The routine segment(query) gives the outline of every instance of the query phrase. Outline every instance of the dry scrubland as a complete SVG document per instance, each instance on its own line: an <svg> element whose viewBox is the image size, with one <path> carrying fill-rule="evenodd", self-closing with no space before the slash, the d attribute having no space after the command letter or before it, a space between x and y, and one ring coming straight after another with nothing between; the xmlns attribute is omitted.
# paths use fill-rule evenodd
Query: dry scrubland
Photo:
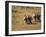
<svg viewBox="0 0 46 37"><path fill-rule="evenodd" d="M12 6L12 31L16 31L27 30L39 30L41 27L40 23L32 24L26 24L24 20L26 14L27 15L31 15L31 17L33 13L36 14L40 14L41 10L41 8L39 7L22 7L16 6Z"/></svg>

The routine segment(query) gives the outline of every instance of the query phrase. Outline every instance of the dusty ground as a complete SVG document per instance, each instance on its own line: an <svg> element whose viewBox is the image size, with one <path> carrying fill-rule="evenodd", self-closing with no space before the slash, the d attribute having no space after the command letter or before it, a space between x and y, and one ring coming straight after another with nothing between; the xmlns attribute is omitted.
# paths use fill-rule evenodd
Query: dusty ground
<svg viewBox="0 0 46 37"><path fill-rule="evenodd" d="M12 9L12 31L16 31L25 30L37 30L41 29L41 23L31 24L26 24L24 21L25 14L26 15L31 15L31 17L33 13L40 14L41 10L41 8L39 7L35 7L27 8L27 9L24 7L17 7L13 6Z"/></svg>
<svg viewBox="0 0 46 37"><path fill-rule="evenodd" d="M13 25L13 29L11 30L15 31L26 30L39 30L41 28L40 25L41 24L28 24L30 25L26 24L22 25L24 24L18 25L20 24L16 25Z"/></svg>

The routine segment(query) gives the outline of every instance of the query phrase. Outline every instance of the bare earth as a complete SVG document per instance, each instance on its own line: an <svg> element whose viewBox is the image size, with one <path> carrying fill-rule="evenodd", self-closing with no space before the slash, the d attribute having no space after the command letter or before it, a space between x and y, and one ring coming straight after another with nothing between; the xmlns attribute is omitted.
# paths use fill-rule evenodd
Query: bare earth
<svg viewBox="0 0 46 37"><path fill-rule="evenodd" d="M25 25L27 24L23 25L22 24L20 25L13 25L13 31L17 31L26 30L39 30L41 28L40 25L41 24L33 24Z"/></svg>

